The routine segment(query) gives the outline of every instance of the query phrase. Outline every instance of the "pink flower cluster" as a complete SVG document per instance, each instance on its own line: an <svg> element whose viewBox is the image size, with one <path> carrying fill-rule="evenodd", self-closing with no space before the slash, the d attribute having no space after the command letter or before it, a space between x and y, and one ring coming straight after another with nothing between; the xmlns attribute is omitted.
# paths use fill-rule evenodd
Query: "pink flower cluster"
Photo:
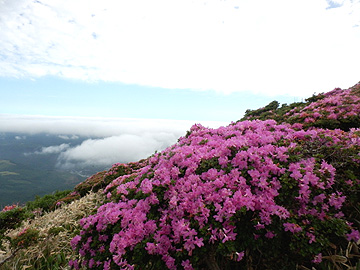
<svg viewBox="0 0 360 270"><path fill-rule="evenodd" d="M194 125L187 136L179 138L178 143L149 158L147 165L117 178L104 189L110 201L98 208L97 213L81 220L82 232L72 240L71 244L83 257L82 265L91 268L96 266L110 269L112 262L123 269L133 269L134 265L126 254L145 242L144 248L148 254L160 256L168 269L177 269L180 265L185 269L193 269L191 258L196 249L208 247L215 243L226 244L241 239L238 229L246 212L254 213L254 218L250 221L257 238L262 237L270 239L277 236L271 226L274 220L280 220L283 226L280 230L291 235L303 233L310 243L316 242L315 235L310 231L309 216L322 220L334 219L342 216L341 209L346 197L332 189L335 182L335 168L324 160L319 160L313 157L302 157L298 147L300 142L323 140L324 134L333 139L326 141L330 145L344 140L360 147L359 133L354 129L351 134L338 131L318 130L299 130L298 125L278 124L272 120L261 121L257 120L240 122L216 129L206 128L200 125ZM280 203L282 189L286 184L293 186L293 191L297 194L290 201ZM244 250L237 250L228 255L240 260L244 257ZM347 237L352 240L359 240L358 231L354 230ZM104 260L94 260L109 252L112 257L104 256ZM73 267L77 266L79 262L72 262Z"/></svg>
<svg viewBox="0 0 360 270"><path fill-rule="evenodd" d="M8 205L3 208L1 212L5 212L9 211L18 207L18 205L16 204L12 204L14 205Z"/></svg>
<svg viewBox="0 0 360 270"><path fill-rule="evenodd" d="M296 108L293 109L286 114L290 122L295 120L303 122L306 124L316 123L315 122L321 119L328 119L337 120L346 119L350 117L358 117L360 114L360 93L354 94L356 91L359 92L359 87L360 86L356 85L352 88L346 89L345 90L338 88L326 93L323 98L316 101L301 109L300 111Z"/></svg>

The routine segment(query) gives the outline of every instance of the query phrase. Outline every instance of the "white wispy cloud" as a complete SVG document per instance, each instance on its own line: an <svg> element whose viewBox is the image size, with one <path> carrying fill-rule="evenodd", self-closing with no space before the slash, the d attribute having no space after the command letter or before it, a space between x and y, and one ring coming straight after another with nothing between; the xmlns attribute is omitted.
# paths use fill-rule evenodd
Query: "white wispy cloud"
<svg viewBox="0 0 360 270"><path fill-rule="evenodd" d="M35 151L34 154L46 155L47 154L58 154L68 149L71 146L68 144L61 144L61 145L45 147L42 147L41 151Z"/></svg>
<svg viewBox="0 0 360 270"><path fill-rule="evenodd" d="M220 92L251 91L275 95L299 91L311 94L322 89L331 89L336 86L347 88L358 81L360 55L358 51L360 44L360 0L333 1L327 0L304 0L300 2L293 0L248 0L244 1L236 0L221 1L217 0L200 1L184 0L173 1L163 0L102 1L92 0L16 0L1 0L0 5L0 33L2 40L0 47L0 76L31 77L50 75L93 81L99 80L116 81L169 88L212 89Z"/></svg>
<svg viewBox="0 0 360 270"><path fill-rule="evenodd" d="M70 135L72 136L66 135L58 135L59 138L66 140L73 140L78 139L80 138L76 135Z"/></svg>

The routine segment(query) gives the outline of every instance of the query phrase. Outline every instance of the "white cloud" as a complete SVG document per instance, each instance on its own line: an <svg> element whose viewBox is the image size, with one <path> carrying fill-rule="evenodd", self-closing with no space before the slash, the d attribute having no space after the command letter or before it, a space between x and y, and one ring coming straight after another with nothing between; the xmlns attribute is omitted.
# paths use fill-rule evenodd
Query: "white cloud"
<svg viewBox="0 0 360 270"><path fill-rule="evenodd" d="M45 147L42 147L41 151L37 151L33 153L35 154L53 154L58 154L68 149L71 146L68 144L61 144L61 145Z"/></svg>
<svg viewBox="0 0 360 270"><path fill-rule="evenodd" d="M247 90L269 94L277 94L307 91L307 95L337 86L346 88L355 84L358 80L360 55L358 51L360 44L360 27L356 27L360 22L360 1L350 1L304 0L300 2L293 0L231 0L227 1L213 0L203 1L181 0L176 1L162 0L103 1L91 0L44 0L40 1L24 0L3 0L0 4L0 33L2 37L0 48L1 76L31 76L54 75L78 79L116 81L169 88L212 89L222 92L243 91ZM340 7L328 9L330 4Z"/></svg>
<svg viewBox="0 0 360 270"><path fill-rule="evenodd" d="M58 135L59 138L66 140L74 140L79 139L79 136L73 135Z"/></svg>

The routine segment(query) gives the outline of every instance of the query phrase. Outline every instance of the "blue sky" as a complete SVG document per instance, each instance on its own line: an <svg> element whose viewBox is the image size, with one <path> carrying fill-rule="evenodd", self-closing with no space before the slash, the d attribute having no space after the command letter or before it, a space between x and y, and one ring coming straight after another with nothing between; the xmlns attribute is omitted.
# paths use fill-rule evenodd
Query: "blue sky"
<svg viewBox="0 0 360 270"><path fill-rule="evenodd" d="M238 120L243 116L244 110L249 108L254 109L266 105L276 97L256 95L250 92L233 93L225 94L209 90L205 91L193 91L189 89L167 89L155 87L124 84L119 82L88 82L50 77L44 77L33 80L25 79L2 78L0 81L2 86L1 109L3 113L12 114L60 116L105 117L187 120L200 121L218 121L229 122ZM282 95L275 98L284 103L299 101L300 97Z"/></svg>
<svg viewBox="0 0 360 270"><path fill-rule="evenodd" d="M360 0L272 0L151 0L103 0L0 0L0 132L13 131L25 133L44 132L62 134L78 134L104 137L118 136L118 141L126 135L129 143L136 142L153 143L153 150L172 143L195 123L201 123L206 126L217 127L240 119L246 109L256 109L274 100L284 103L299 101L315 93L326 92L338 87L345 88L351 87L360 80Z"/></svg>

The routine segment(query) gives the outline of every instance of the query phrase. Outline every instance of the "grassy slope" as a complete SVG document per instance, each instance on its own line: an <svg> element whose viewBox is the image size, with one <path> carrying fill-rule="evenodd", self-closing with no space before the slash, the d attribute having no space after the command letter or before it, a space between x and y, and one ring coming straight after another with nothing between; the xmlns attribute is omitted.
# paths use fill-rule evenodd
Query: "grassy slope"
<svg viewBox="0 0 360 270"><path fill-rule="evenodd" d="M78 220L90 214L100 205L103 198L101 192L95 193L91 192L83 197L46 214L41 216L37 215L35 218L24 221L20 227L8 232L7 236L14 238L26 228L35 229L39 231L39 236L36 243L26 248L20 250L16 252L14 257L4 263L0 268L5 270L22 269L66 269L68 260L72 258L74 255L69 243L78 231ZM0 262L11 256L14 251L7 243L5 246L7 251L0 253Z"/></svg>

